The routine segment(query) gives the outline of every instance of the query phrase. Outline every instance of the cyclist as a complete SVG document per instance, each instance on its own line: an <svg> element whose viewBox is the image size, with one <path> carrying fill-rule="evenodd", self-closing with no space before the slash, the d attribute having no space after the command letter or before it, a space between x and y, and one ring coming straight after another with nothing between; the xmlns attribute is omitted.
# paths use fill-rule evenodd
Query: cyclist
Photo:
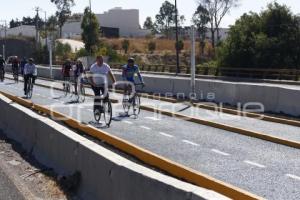
<svg viewBox="0 0 300 200"><path fill-rule="evenodd" d="M65 88L65 83L70 81L70 72L72 68L72 64L70 60L69 59L62 65L62 69L63 81L64 81L63 85Z"/></svg>
<svg viewBox="0 0 300 200"><path fill-rule="evenodd" d="M109 65L105 63L104 64L103 56L97 56L96 61L97 62L93 64L90 69L90 73L89 80L90 82L95 95L94 104L94 111L96 107L101 101L101 97L100 99L101 93L104 97L105 102L109 99L108 88L108 82L107 77L108 77L112 80L113 84L116 82L115 76L113 74Z"/></svg>
<svg viewBox="0 0 300 200"><path fill-rule="evenodd" d="M18 81L19 71L19 61L17 56L15 56L12 61L12 71L14 76L16 76L16 80Z"/></svg>
<svg viewBox="0 0 300 200"><path fill-rule="evenodd" d="M37 75L37 69L34 63L34 61L31 57L28 61L28 62L24 67L24 92L26 96L27 94L27 85L30 77L31 79L32 77L32 81L33 85L35 83L35 79Z"/></svg>
<svg viewBox="0 0 300 200"><path fill-rule="evenodd" d="M82 61L79 58L76 62L74 73L75 81L75 86L74 84L75 90L75 95L77 95L78 87L78 83L82 80L80 80L82 77L83 72L84 74L84 69Z"/></svg>
<svg viewBox="0 0 300 200"><path fill-rule="evenodd" d="M23 76L24 74L24 68L27 62L26 58L24 56L20 63L21 73Z"/></svg>
<svg viewBox="0 0 300 200"><path fill-rule="evenodd" d="M134 64L136 63L135 62L134 58L129 58L127 64L123 66L123 70L122 75L123 81L127 81L133 84L135 84L135 80L134 78L136 73L138 76L139 80L143 87L145 85L143 79L143 78L141 74L138 66ZM126 94L130 91L132 91L131 85L129 83L128 86L125 87L125 94Z"/></svg>
<svg viewBox="0 0 300 200"><path fill-rule="evenodd" d="M1 54L0 56L0 69L2 72L2 76L4 77L0 77L1 78L3 78L4 80L5 72L5 65L6 63ZM3 81L2 79L1 81Z"/></svg>

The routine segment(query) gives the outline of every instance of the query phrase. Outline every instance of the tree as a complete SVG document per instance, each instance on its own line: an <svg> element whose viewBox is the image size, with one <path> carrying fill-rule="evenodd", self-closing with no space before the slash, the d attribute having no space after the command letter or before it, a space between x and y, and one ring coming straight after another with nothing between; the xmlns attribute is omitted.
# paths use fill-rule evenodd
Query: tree
<svg viewBox="0 0 300 200"><path fill-rule="evenodd" d="M244 14L241 18L236 21L235 25L231 27L227 40L220 47L218 54L218 64L225 67L246 67L251 68L251 67L274 68L291 68L300 67L300 23L296 16L291 13L290 9L283 5L279 5L278 3L273 3L268 5L267 9L259 14L255 13Z"/></svg>
<svg viewBox="0 0 300 200"><path fill-rule="evenodd" d="M148 51L152 54L156 49L156 42L154 41L150 41L148 44Z"/></svg>
<svg viewBox="0 0 300 200"><path fill-rule="evenodd" d="M59 30L59 34L61 38L62 36L62 28L65 23L70 15L71 15L71 7L75 5L74 0L51 0L51 2L55 4L57 8L56 15L58 19Z"/></svg>
<svg viewBox="0 0 300 200"><path fill-rule="evenodd" d="M184 44L183 40L179 40L177 44L175 41L175 48L177 48L180 53L184 48Z"/></svg>
<svg viewBox="0 0 300 200"><path fill-rule="evenodd" d="M10 28L14 28L22 25L22 22L17 19L15 20L12 19L9 23L10 24Z"/></svg>
<svg viewBox="0 0 300 200"><path fill-rule="evenodd" d="M151 17L147 17L144 23L143 28L146 29L151 30L151 31L153 34L157 32L155 28L154 24Z"/></svg>
<svg viewBox="0 0 300 200"><path fill-rule="evenodd" d="M220 29L220 25L223 19L230 10L231 8L236 7L239 0L198 0L199 6L200 6L207 10L209 14L209 19L211 35L212 44L215 49L215 45L216 41L218 45L220 38L220 32L219 34ZM215 38L215 33L217 33L217 38Z"/></svg>
<svg viewBox="0 0 300 200"><path fill-rule="evenodd" d="M85 49L92 54L96 53L98 51L98 47L100 42L99 39L100 35L99 32L100 26L97 18L95 14L91 13L89 8L88 6L85 10L81 26L82 31L83 30L82 34L82 38L85 44Z"/></svg>
<svg viewBox="0 0 300 200"><path fill-rule="evenodd" d="M126 39L122 41L122 48L124 51L126 55L130 46L130 41Z"/></svg>
<svg viewBox="0 0 300 200"><path fill-rule="evenodd" d="M71 47L68 43L64 44L58 41L57 40L55 48L55 52L56 56L58 56L61 60L65 60L65 59L69 58L72 51Z"/></svg>
<svg viewBox="0 0 300 200"><path fill-rule="evenodd" d="M199 5L195 13L194 12L193 18L192 20L196 27L197 27L198 35L199 33L200 43L201 55L205 54L204 53L205 44L205 40L207 31L207 25L209 21L209 14L208 10L201 5Z"/></svg>
<svg viewBox="0 0 300 200"><path fill-rule="evenodd" d="M175 5L174 5L168 1L165 1L162 5L159 11L159 14L156 15L156 22L155 22L160 32L165 33L167 37L170 37L170 28L175 22L176 13L175 12Z"/></svg>

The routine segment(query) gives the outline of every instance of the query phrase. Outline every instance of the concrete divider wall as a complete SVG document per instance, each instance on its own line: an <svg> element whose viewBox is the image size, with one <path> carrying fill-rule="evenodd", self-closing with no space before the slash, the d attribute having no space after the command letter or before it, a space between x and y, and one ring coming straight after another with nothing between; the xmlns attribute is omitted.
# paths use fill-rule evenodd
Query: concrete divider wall
<svg viewBox="0 0 300 200"><path fill-rule="evenodd" d="M0 106L2 112L0 116L0 127L7 136L19 142L27 152L31 152L36 158L40 162L48 167L52 168L61 174L68 175L72 174L77 171L81 173L81 182L79 186L78 194L82 199L89 200L99 199L120 200L178 200L196 200L209 199L216 200L229 199L214 192L192 185L159 173L135 163L110 151L45 117L38 115L30 110L13 103L8 99L0 95Z"/></svg>
<svg viewBox="0 0 300 200"><path fill-rule="evenodd" d="M300 105L298 102L300 95L300 90L286 88L279 86L271 86L260 83L255 84L251 83L228 82L224 81L216 80L196 79L196 91L197 97L201 98L204 100L212 100L207 98L209 93L214 93L215 97L214 102L221 103L227 103L234 106L239 103L243 104L251 102L263 103L266 112L283 113L294 116L300 116ZM145 92L166 94L167 93L171 93L175 95L179 93L183 93L188 97L190 93L190 79L182 77L171 77L156 75L150 75L148 74L143 76L147 84L145 88L144 87ZM45 67L38 67L38 76L46 78L50 78L49 68ZM53 75L55 80L62 80L61 69L57 68L53 68ZM123 80L119 71L115 73L117 80Z"/></svg>

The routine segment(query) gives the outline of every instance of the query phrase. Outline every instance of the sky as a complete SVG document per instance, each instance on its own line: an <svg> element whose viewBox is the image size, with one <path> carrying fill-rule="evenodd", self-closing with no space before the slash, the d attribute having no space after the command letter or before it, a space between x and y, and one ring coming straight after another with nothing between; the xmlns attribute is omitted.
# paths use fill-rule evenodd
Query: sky
<svg viewBox="0 0 300 200"><path fill-rule="evenodd" d="M56 9L55 5L49 0L0 0L1 9L0 14L0 24L2 24L4 19L5 20L9 21L13 18L18 18L20 19L24 16L34 16L34 8L38 6L43 10L47 12L47 16L48 15L54 14ZM142 25L146 17L150 15L153 19L158 12L160 7L164 0L105 0L92 0L92 6L93 12L97 13L101 13L115 7L121 7L125 9L135 8L140 10L140 24ZM255 12L259 12L266 7L267 3L274 2L274 0L240 0L238 8L233 8L229 14L223 19L221 26L223 27L227 27L234 24L235 22L243 13L252 11ZM177 0L178 4L178 10L181 15L185 15L186 19L185 25L190 25L192 16L195 11L197 7L197 0ZM300 0L277 0L278 3L285 4L291 8L292 12L296 14L300 14ZM78 13L82 13L85 7L88 6L89 2L88 0L75 0L76 6L72 7L72 11ZM44 17L44 12L40 14ZM171 2L175 0L169 0Z"/></svg>

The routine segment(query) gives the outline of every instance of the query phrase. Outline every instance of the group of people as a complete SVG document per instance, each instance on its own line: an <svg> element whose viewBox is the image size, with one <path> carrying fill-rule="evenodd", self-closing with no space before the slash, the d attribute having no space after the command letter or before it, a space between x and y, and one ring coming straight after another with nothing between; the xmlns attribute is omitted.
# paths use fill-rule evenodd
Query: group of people
<svg viewBox="0 0 300 200"><path fill-rule="evenodd" d="M29 78L32 78L32 82L34 83L37 76L37 69L34 63L34 59L32 58L27 59L24 57L20 62L17 56L11 57L11 60L9 61L11 65L12 73L17 76L19 76L19 72L24 78L24 92L26 96L27 94L27 86ZM5 74L5 68L6 62L3 57L4 56L0 55L0 71L1 69L3 73L3 77Z"/></svg>
<svg viewBox="0 0 300 200"><path fill-rule="evenodd" d="M73 68L73 74L75 82L75 93L77 93L78 83L84 79L83 77L87 77L88 82L91 86L96 98L95 97L95 104L100 102L100 98L96 97L104 96L105 100L109 98L108 91L108 77L114 85L117 81L112 71L110 66L104 62L103 56L97 56L96 61L90 68L85 70L81 60L77 60L74 66L70 60L68 60L63 64L62 69L62 73L64 81L69 81L71 76L71 72ZM139 79L141 85L145 85L144 81L139 69L138 65L135 64L134 58L129 58L127 63L122 68L122 81L126 81L130 84L127 85L135 84L135 75L137 75ZM127 87L129 90L133 88Z"/></svg>
<svg viewBox="0 0 300 200"><path fill-rule="evenodd" d="M87 80L89 82L86 84L90 84L94 92L95 96L95 103L100 101L98 97L102 95L107 99L109 98L108 91L108 77L114 85L117 81L109 65L104 62L103 56L97 56L96 61L89 69L85 69L81 60L78 60L73 63L68 59L62 66L62 74L64 81L70 81L71 77L72 77L71 73L73 72L73 76L75 81L75 93L77 93L79 81ZM17 57L16 57L11 60L12 69L13 73L21 73L24 77L24 92L26 96L26 90L29 78L32 78L33 84L37 76L37 69L32 58L26 59L24 57L20 63ZM135 75L137 74L140 84L144 85L143 77L140 72L139 67L135 64L135 60L133 58L129 58L127 64L124 65L122 69L122 81L126 81L130 84L135 84ZM0 70L4 70L5 61L0 54Z"/></svg>

